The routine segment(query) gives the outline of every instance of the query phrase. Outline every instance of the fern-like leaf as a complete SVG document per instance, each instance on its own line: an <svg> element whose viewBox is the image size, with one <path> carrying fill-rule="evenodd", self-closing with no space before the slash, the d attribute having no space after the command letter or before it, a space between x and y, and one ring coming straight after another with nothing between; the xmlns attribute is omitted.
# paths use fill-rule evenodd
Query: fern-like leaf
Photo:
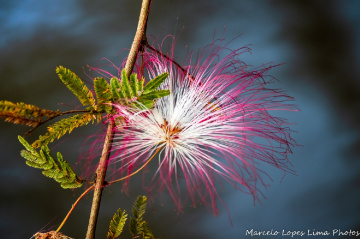
<svg viewBox="0 0 360 239"><path fill-rule="evenodd" d="M135 107L139 108L140 109L149 109L156 103L152 100L145 99L141 99L136 102L134 102Z"/></svg>
<svg viewBox="0 0 360 239"><path fill-rule="evenodd" d="M130 75L130 84L133 96L137 96L139 92L139 85L137 77L138 76L134 73Z"/></svg>
<svg viewBox="0 0 360 239"><path fill-rule="evenodd" d="M52 178L61 184L61 187L66 188L64 189L71 188L76 188L82 186L82 180L78 177L70 166L67 162L63 160L61 153L57 153L57 163L53 158L48 147L46 145L41 147L40 153L38 152L24 139L20 136L18 136L19 140L23 145L27 149L21 151L21 156L26 159L26 165L43 170L43 175Z"/></svg>
<svg viewBox="0 0 360 239"><path fill-rule="evenodd" d="M94 89L96 94L97 100L97 111L105 111L110 114L112 107L109 103L111 103L112 95L110 91L110 86L107 82L105 78L95 78L94 83Z"/></svg>
<svg viewBox="0 0 360 239"><path fill-rule="evenodd" d="M143 234L144 232L144 227L146 222L143 220L143 216L145 212L147 203L147 197L145 196L138 196L131 211L133 216L135 216L130 218L130 223L129 228L130 232L134 237L137 235Z"/></svg>
<svg viewBox="0 0 360 239"><path fill-rule="evenodd" d="M21 102L15 103L8 101L0 101L0 118L5 118L5 122L11 122L15 124L22 124L34 127L38 126L44 116L51 117L55 116L55 115L59 114L59 111L54 111L45 109L41 109L33 105L27 104Z"/></svg>
<svg viewBox="0 0 360 239"><path fill-rule="evenodd" d="M123 230L123 228L127 219L127 214L124 213L126 212L125 210L121 211L120 207L114 215L113 218L110 223L109 230L107 236L108 239L114 239L118 237L119 237Z"/></svg>
<svg viewBox="0 0 360 239"><path fill-rule="evenodd" d="M147 222L145 222L143 227L144 229L144 230L143 234L145 239L155 239L155 237L152 232L152 231L149 227Z"/></svg>
<svg viewBox="0 0 360 239"><path fill-rule="evenodd" d="M88 124L92 120L94 120L95 115L89 114L79 114L74 116L67 118L61 120L48 127L48 132L45 134L39 137L39 139L35 141L32 145L32 147L37 148L52 142L56 139L58 139L68 132L71 133L71 131L75 128L83 126Z"/></svg>
<svg viewBox="0 0 360 239"><path fill-rule="evenodd" d="M120 94L120 89L121 87L119 79L115 77L113 77L112 79L111 77L110 84L111 93L113 98L113 102L115 102L124 96L121 97Z"/></svg>
<svg viewBox="0 0 360 239"><path fill-rule="evenodd" d="M145 79L143 77L142 79L138 81L138 91L142 92L143 91Z"/></svg>
<svg viewBox="0 0 360 239"><path fill-rule="evenodd" d="M74 93L83 105L84 106L91 105L94 109L95 107L95 100L92 93L80 78L74 73L68 69L67 69L62 66L56 67L56 71L62 81L67 87L68 89Z"/></svg>
<svg viewBox="0 0 360 239"><path fill-rule="evenodd" d="M165 73L159 75L153 79L148 82L145 86L143 90L143 94L146 94L151 92L152 91L156 90L165 80L168 76L169 75L166 71Z"/></svg>
<svg viewBox="0 0 360 239"><path fill-rule="evenodd" d="M145 99L152 100L166 96L170 94L170 91L168 90L157 90L156 92L156 90L146 94L142 94L140 97L140 99Z"/></svg>
<svg viewBox="0 0 360 239"><path fill-rule="evenodd" d="M126 74L125 69L122 70L121 85L122 85L121 89L124 94L124 95L127 99L131 99L135 96L134 95L131 88L128 77Z"/></svg>
<svg viewBox="0 0 360 239"><path fill-rule="evenodd" d="M37 120L29 119L21 117L11 116L5 114L1 114L0 112L0 118L2 117L6 117L5 122L10 122L10 123L26 125L31 127L35 127L39 125L40 124L40 120Z"/></svg>

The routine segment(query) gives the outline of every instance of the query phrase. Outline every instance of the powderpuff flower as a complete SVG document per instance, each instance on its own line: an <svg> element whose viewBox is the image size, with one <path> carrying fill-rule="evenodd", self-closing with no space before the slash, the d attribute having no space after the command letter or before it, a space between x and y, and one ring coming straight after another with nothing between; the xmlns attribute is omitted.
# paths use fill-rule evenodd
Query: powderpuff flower
<svg viewBox="0 0 360 239"><path fill-rule="evenodd" d="M219 41L208 46L198 53L195 63L189 56L184 67L180 67L173 60L173 46L170 54L162 55L149 49L141 55L144 69L150 79L166 71L170 75L160 87L171 91L170 95L157 100L153 108L145 110L131 108L121 105L115 105L118 113L115 117L121 117L126 122L120 125L115 135L113 149L117 155L111 159L119 163L118 172L129 175L153 158L157 161L157 168L146 186L149 193L153 194L156 189L167 189L179 210L181 210L183 196L182 181L186 186L187 196L194 204L199 201L212 206L214 213L218 213L216 201L221 200L218 195L218 189L224 180L238 189L253 196L257 201L259 193L258 185L267 186L262 177L267 174L260 169L263 164L269 164L286 172L293 172L287 157L295 143L291 137L287 121L274 115L272 111L297 110L294 106L288 103L292 98L280 90L267 88L269 81L266 74L273 66L251 69L239 59L242 53L250 50L246 47L231 51ZM225 51L230 51L222 60L219 55Z"/></svg>

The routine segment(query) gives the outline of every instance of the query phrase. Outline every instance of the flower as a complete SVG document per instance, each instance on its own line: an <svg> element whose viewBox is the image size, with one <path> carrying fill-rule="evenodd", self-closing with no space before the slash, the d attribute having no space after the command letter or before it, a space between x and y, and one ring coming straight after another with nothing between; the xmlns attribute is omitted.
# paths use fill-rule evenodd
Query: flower
<svg viewBox="0 0 360 239"><path fill-rule="evenodd" d="M119 111L116 117L122 117L125 121L116 132L113 148L116 153L112 160L120 163L119 172L130 174L141 165L147 164L149 159L156 153L157 169L146 188L151 194L156 188L168 190L177 208L181 210L181 181L185 181L188 195L194 204L198 201L205 203L210 199L214 214L218 213L216 202L218 198L218 182L224 180L246 193L253 195L254 199L258 200L258 184L266 185L262 178L266 173L258 168L264 163L272 165L286 172L292 172L287 157L295 143L290 134L287 121L270 113L276 110L297 110L294 106L286 102L294 99L280 90L265 87L273 79L268 80L266 74L273 66L251 69L239 59L241 54L250 50L246 47L231 51L222 60L218 56L227 50L227 46L222 46L222 40L203 48L193 64L190 56L184 68L179 67L173 60L173 50L165 56L149 49L142 54L144 67L150 79L166 71L170 75L161 87L171 91L170 95L157 100L154 108L147 110L134 109L121 105L115 105Z"/></svg>

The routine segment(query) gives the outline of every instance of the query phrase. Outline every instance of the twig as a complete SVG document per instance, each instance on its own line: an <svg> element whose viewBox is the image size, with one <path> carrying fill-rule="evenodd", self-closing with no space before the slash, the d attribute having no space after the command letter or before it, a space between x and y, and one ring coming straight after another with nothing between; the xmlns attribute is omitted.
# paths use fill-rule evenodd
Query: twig
<svg viewBox="0 0 360 239"><path fill-rule="evenodd" d="M57 114L53 116L52 116L45 120L40 122L33 128L26 132L25 135L28 135L36 129L41 125L59 116L65 115L65 114L82 113L87 113L91 112L96 113L95 111L87 110L70 110L72 111L68 111L60 112Z"/></svg>
<svg viewBox="0 0 360 239"><path fill-rule="evenodd" d="M151 0L143 0L139 19L136 33L134 37L134 40L131 47L125 66L125 70L127 75L131 74L136 61L137 55L138 52L141 44L146 35L146 31L148 12L149 14L150 4Z"/></svg>
<svg viewBox="0 0 360 239"><path fill-rule="evenodd" d="M163 147L159 147L161 148L158 148L155 152L146 163L137 170L129 175L126 176L122 178L106 183L104 186L108 186L115 183L119 182L133 176L134 175L141 171L144 167L150 163L150 162L155 156Z"/></svg>
<svg viewBox="0 0 360 239"><path fill-rule="evenodd" d="M60 225L56 231L57 232L59 232L69 217L70 215L73 211L81 199L89 192L94 188L94 185L90 187L82 194L81 195L75 202L72 206L72 207Z"/></svg>

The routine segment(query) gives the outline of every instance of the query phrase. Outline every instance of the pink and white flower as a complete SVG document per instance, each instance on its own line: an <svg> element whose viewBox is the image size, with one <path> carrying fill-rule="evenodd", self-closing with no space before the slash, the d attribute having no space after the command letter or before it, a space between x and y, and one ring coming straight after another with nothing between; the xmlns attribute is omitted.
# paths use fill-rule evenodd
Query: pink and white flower
<svg viewBox="0 0 360 239"><path fill-rule="evenodd" d="M218 210L215 202L219 199L217 191L221 181L225 180L243 192L253 195L254 199L258 200L258 184L266 186L261 177L267 174L258 168L263 164L270 164L286 172L292 172L287 156L296 144L290 136L291 131L286 120L274 115L272 111L297 110L292 104L286 103L293 99L280 90L267 88L268 80L267 73L273 66L251 69L239 59L242 53L249 51L246 47L231 51L223 59L219 59L219 54L229 50L219 41L204 48L198 55L194 63L189 59L186 66L182 69L172 62L172 52L164 57L148 49L143 55L145 71L150 79L166 71L170 75L160 88L172 91L169 96L158 99L153 109L145 110L132 109L117 104L118 116L125 118L126 123L120 127L116 134L113 148L117 155L112 159L120 164L118 172L129 174L147 162L157 149L161 148L155 159L158 165L147 188L151 194L156 189L167 188L178 209L181 210L181 181L186 182L187 194L194 204L199 201L207 204L208 198L216 215Z"/></svg>

